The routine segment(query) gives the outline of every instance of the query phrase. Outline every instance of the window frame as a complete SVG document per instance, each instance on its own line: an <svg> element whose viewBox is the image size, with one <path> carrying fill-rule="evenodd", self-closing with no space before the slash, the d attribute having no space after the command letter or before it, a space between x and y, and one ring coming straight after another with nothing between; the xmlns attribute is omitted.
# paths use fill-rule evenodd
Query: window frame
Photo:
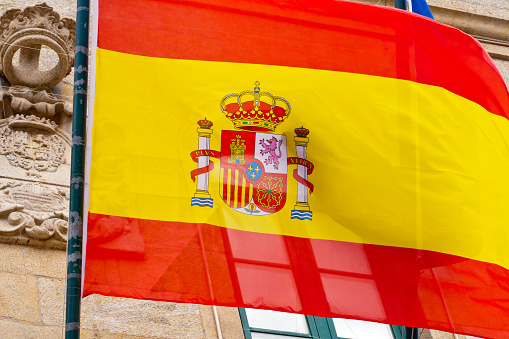
<svg viewBox="0 0 509 339"><path fill-rule="evenodd" d="M310 319L312 317L305 315L308 326L310 334L306 334L291 332L266 329L251 327L249 325L245 308L238 308L241 320L243 332L244 332L245 339L252 339L251 331L252 332L264 333L271 334L289 336L300 338L318 338L318 335L316 326L311 325Z"/></svg>
<svg viewBox="0 0 509 339"><path fill-rule="evenodd" d="M286 336L297 338L331 339L349 339L340 337L337 335L333 321L331 318L327 318L314 316L305 315L310 334L306 334L275 330L250 327L249 324L245 308L238 308L245 339L252 339L251 332L263 333ZM390 325L390 328L393 335L394 339L404 339L404 327L394 325Z"/></svg>

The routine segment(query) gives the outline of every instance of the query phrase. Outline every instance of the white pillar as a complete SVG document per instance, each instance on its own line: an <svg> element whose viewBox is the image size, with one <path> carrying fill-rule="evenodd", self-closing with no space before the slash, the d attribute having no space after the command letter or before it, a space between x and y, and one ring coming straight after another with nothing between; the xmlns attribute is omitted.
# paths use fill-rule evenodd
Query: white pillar
<svg viewBox="0 0 509 339"><path fill-rule="evenodd" d="M198 134L198 151L206 151L210 150L210 139L213 132L211 128L213 123L205 118L206 119L198 121L199 126L197 130ZM209 185L209 173L208 172L197 175L197 189L194 195L195 198L200 198L196 201L204 201L203 198L210 199L210 195L208 191ZM210 163L210 157L205 155L198 157L197 169L207 167Z"/></svg>
<svg viewBox="0 0 509 339"><path fill-rule="evenodd" d="M207 172L197 176L197 193L200 191L204 191L208 193L209 173ZM199 141L198 150L210 150L210 136L203 136L199 135ZM199 156L198 159L198 168L202 168L209 165L209 156Z"/></svg>
<svg viewBox="0 0 509 339"><path fill-rule="evenodd" d="M295 133L297 134L294 138L296 146L297 157L304 160L307 160L307 155L306 153L309 140L307 136L309 131L303 127L295 129ZM293 210L304 211L311 211L308 203L309 190L310 189L303 184L297 181L297 202ZM307 180L307 167L303 165L297 164L297 174L304 179Z"/></svg>
<svg viewBox="0 0 509 339"><path fill-rule="evenodd" d="M304 185L298 182L297 185L297 203L296 208L300 205L308 205L308 188ZM307 146L297 145L296 148L297 157L304 159L307 159L306 152ZM299 176L307 180L307 167L302 165L297 165L297 172ZM307 206L307 210L309 210L309 206Z"/></svg>

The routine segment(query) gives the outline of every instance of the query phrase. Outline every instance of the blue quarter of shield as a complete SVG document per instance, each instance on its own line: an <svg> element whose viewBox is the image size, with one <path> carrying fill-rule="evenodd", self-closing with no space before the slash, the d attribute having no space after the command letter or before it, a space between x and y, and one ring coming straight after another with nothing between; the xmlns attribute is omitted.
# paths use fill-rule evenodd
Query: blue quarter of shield
<svg viewBox="0 0 509 339"><path fill-rule="evenodd" d="M262 174L262 170L260 166L257 162L253 161L249 162L246 167L246 174L247 178L251 181L255 181L259 180Z"/></svg>

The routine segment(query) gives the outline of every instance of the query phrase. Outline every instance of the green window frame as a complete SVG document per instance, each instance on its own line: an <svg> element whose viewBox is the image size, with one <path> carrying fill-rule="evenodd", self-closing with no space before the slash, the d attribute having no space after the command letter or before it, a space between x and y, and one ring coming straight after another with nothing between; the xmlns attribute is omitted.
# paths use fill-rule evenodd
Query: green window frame
<svg viewBox="0 0 509 339"><path fill-rule="evenodd" d="M391 329L392 332L395 339L405 339L404 336L404 330L405 328L401 326L390 325Z"/></svg>
<svg viewBox="0 0 509 339"><path fill-rule="evenodd" d="M309 334L282 331L251 327L249 325L246 310L243 308L239 308L239 312L244 335L245 339L252 339L251 332L288 336L296 338L332 339L348 339L346 338L342 338L337 335L333 321L331 318L318 317L306 315L305 317L309 328ZM394 339L405 339L404 334L405 328L400 326L390 325L390 326Z"/></svg>
<svg viewBox="0 0 509 339"><path fill-rule="evenodd" d="M393 334L395 339L418 339L419 337L419 332L418 328L390 325Z"/></svg>

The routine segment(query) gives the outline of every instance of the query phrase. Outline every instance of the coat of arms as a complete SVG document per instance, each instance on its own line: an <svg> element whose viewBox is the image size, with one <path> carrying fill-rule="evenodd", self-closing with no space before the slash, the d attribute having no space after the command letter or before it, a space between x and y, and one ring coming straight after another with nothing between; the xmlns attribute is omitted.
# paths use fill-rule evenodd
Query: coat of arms
<svg viewBox="0 0 509 339"><path fill-rule="evenodd" d="M221 110L234 126L234 130L221 130L221 152L209 149L213 123L206 119L198 121L198 150L191 152L192 159L198 163L198 168L191 172L191 177L197 184L197 190L191 202L192 206L213 207L213 199L209 192L209 172L215 167L210 158L218 158L220 163L220 182L219 193L224 203L237 212L250 215L266 215L278 212L283 208L287 200L287 181L288 165L297 165L293 172L293 177L297 182L297 202L291 213L291 219L312 220L312 214L308 202L308 196L313 190L313 185L307 180L307 176L312 173L314 166L307 158L306 151L309 131L303 127L295 129L296 136L294 138L297 157L287 157L287 136L274 133L276 127L289 117L292 108L287 100L262 91L256 81L254 91L246 91L226 95L220 102Z"/></svg>

